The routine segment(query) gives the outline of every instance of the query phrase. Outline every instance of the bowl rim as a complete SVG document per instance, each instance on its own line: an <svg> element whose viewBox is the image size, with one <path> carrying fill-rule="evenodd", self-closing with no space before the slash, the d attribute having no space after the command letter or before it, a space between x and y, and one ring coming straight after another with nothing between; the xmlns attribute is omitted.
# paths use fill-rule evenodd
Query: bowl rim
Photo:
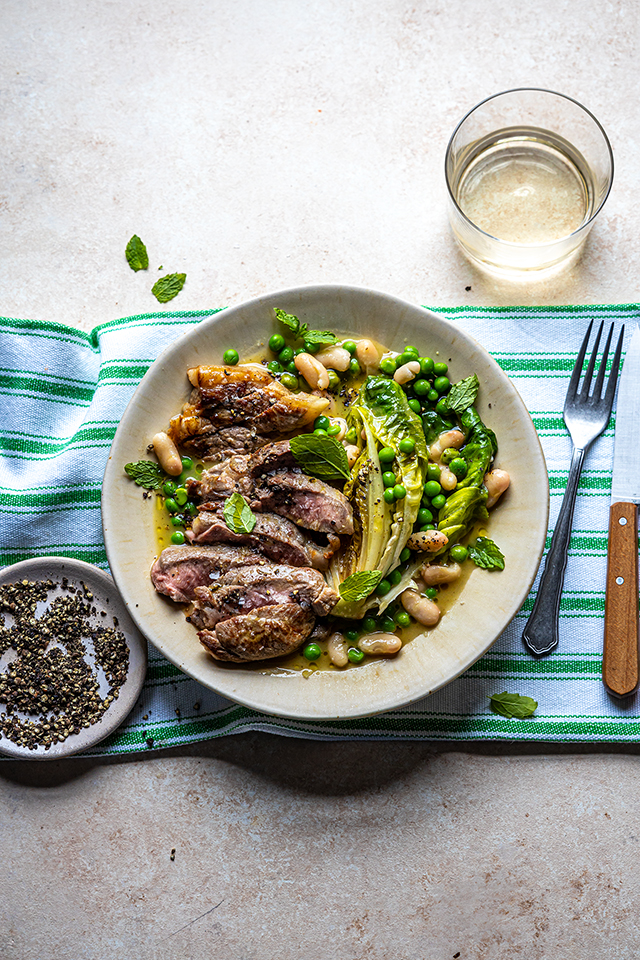
<svg viewBox="0 0 640 960"><path fill-rule="evenodd" d="M297 720L324 721L372 716L409 705L449 684L486 653L519 611L535 579L544 550L549 515L549 488L544 454L530 415L516 388L498 364L471 334L455 325L449 317L389 294L366 287L343 284L324 283L303 285L268 292L219 311L201 320L194 329L177 338L160 353L138 385L123 414L110 450L103 478L102 497L102 521L106 553L113 578L132 618L143 635L178 669L217 694L245 707L272 716ZM425 689L408 691L400 682L395 695L383 695L379 704L350 705L338 711L323 712L315 702L304 709L288 706L277 696L270 702L224 681L228 670L220 670L203 679L202 673L183 659L146 621L127 582L117 548L113 520L113 481L125 478L121 463L116 456L119 440L129 428L137 406L153 379L181 346L198 339L226 319L242 313L272 306L275 300L282 302L305 296L322 297L348 296L373 298L396 309L407 310L416 318L422 313L441 326L446 333L460 338L481 355L499 381L508 387L511 402L515 403L524 423L537 465L546 482L544 501L537 525L537 543L531 556L527 574L510 600L508 617L502 620L493 637L479 653L472 648L466 657L462 657L457 668ZM389 667L392 661L383 661L382 668ZM180 605L174 604L180 615L184 619ZM332 676L347 676L343 671ZM361 674L361 669L348 674Z"/></svg>

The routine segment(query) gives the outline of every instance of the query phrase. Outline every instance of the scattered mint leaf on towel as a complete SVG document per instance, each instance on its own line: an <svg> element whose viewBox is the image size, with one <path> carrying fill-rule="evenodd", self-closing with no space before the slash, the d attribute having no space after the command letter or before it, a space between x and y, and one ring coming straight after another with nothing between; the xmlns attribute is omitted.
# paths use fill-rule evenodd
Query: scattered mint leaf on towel
<svg viewBox="0 0 640 960"><path fill-rule="evenodd" d="M256 524L256 518L243 496L234 491L227 499L224 504L223 511L223 515L225 522L229 529L236 533L251 533Z"/></svg>
<svg viewBox="0 0 640 960"><path fill-rule="evenodd" d="M131 269L135 271L144 270L148 269L149 261L146 246L137 235L133 235L129 241L126 248L125 255Z"/></svg>
<svg viewBox="0 0 640 960"><path fill-rule="evenodd" d="M326 480L349 479L350 473L347 456L344 446L332 437L310 434L304 434L290 439L290 448L297 463L304 472L311 476Z"/></svg>
<svg viewBox="0 0 640 960"><path fill-rule="evenodd" d="M378 585L382 578L382 572L377 570L371 571L363 571L357 572L346 578L343 582L339 584L339 593L342 599L348 602L357 602L366 599Z"/></svg>
<svg viewBox="0 0 640 960"><path fill-rule="evenodd" d="M449 410L459 414L473 405L476 399L479 388L479 382L476 373L454 384L446 398L449 406Z"/></svg>
<svg viewBox="0 0 640 960"><path fill-rule="evenodd" d="M182 289L186 279L186 274L182 273L169 274L159 279L152 288L152 293L160 303L165 303L175 298Z"/></svg>
<svg viewBox="0 0 640 960"><path fill-rule="evenodd" d="M527 696L523 696L516 694L511 694L505 691L501 694L495 694L490 697L490 706L492 711L509 719L514 718L522 719L532 716L538 706L538 702Z"/></svg>
<svg viewBox="0 0 640 960"><path fill-rule="evenodd" d="M166 479L166 475L157 463L149 460L142 460L142 461L127 463L124 468L129 477L138 485L151 490L158 490Z"/></svg>
<svg viewBox="0 0 640 960"><path fill-rule="evenodd" d="M483 537L477 537L475 544L468 546L469 556L478 567L489 570L503 570L505 566L505 560L504 556L497 545L490 539Z"/></svg>

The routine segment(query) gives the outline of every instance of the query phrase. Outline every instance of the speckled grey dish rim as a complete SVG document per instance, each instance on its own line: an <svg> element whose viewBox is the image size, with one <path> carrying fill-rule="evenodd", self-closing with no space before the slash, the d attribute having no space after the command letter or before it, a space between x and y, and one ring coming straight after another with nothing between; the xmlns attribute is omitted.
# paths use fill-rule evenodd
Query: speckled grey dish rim
<svg viewBox="0 0 640 960"><path fill-rule="evenodd" d="M61 743L53 744L47 751L43 746L33 750L19 746L4 737L0 737L0 752L13 758L37 760L58 760L91 748L115 731L122 723L135 705L145 680L147 665L147 643L133 622L112 578L99 568L82 561L69 558L52 556L25 560L0 570L0 586L24 579L61 581L65 576L72 585L86 584L94 596L92 603L98 612L105 610L107 614L103 625L112 626L114 615L118 621L118 628L125 636L129 650L129 666L126 679L117 698L109 707L99 722L72 735Z"/></svg>
<svg viewBox="0 0 640 960"><path fill-rule="evenodd" d="M533 423L516 389L500 367L475 340L444 317L384 293L343 285L310 285L266 294L207 318L164 351L147 372L124 413L113 442L103 480L102 511L104 538L111 572L132 617L144 635L179 669L220 695L263 713L300 720L331 720L363 717L405 706L437 690L463 673L490 648L521 607L535 578L547 535L549 491L545 460ZM394 350L413 342L424 353L449 363L451 379L457 380L476 372L481 383L478 410L497 435L500 448L497 463L509 471L513 483L492 516L488 530L506 556L506 569L499 573L474 569L459 600L435 628L416 637L394 659L374 660L354 670L316 671L308 677L214 662L200 645L180 606L155 593L148 572L158 549L153 499L143 500L142 491L128 479L123 464L144 458L150 438L178 412L191 391L185 372L193 365L221 362L222 352L233 345L242 356L251 356L264 346L275 327L270 310L275 305L295 314L310 325L345 335L370 336Z"/></svg>

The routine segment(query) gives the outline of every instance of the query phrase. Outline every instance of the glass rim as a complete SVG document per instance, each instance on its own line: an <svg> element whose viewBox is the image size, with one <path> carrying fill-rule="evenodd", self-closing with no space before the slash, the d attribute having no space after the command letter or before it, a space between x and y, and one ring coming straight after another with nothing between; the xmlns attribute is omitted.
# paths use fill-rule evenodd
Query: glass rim
<svg viewBox="0 0 640 960"><path fill-rule="evenodd" d="M538 247L552 246L577 235L589 227L598 215L608 197L612 187L614 176L614 159L613 152L609 139L603 126L594 114L580 102L572 97L547 88L531 87L519 87L508 89L486 97L469 109L457 124L453 131L446 147L444 164L445 180L449 197L457 212L474 230L495 242L518 249ZM609 180L606 192L597 207L588 219L574 230L564 236L552 241L546 241L535 243L522 244L496 237L484 230L466 215L458 203L453 193L447 171L448 160L451 152L452 145L457 133L465 122L474 112L487 103L511 93L528 92L548 94L569 101L577 106L592 119L602 135L609 156L610 168Z"/></svg>

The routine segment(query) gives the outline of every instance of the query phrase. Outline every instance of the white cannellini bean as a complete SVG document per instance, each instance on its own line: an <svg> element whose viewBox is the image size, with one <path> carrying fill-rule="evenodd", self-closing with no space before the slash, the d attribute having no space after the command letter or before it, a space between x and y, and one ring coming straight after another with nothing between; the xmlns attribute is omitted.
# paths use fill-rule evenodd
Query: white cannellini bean
<svg viewBox="0 0 640 960"><path fill-rule="evenodd" d="M397 653L402 646L401 638L394 634L386 633L372 633L360 637L358 641L358 646L361 651L370 655L393 655Z"/></svg>
<svg viewBox="0 0 640 960"><path fill-rule="evenodd" d="M317 361L315 357L307 353L301 353L294 358L294 362L297 369L312 390L318 389L323 390L328 389L329 383L329 376L326 367Z"/></svg>
<svg viewBox="0 0 640 960"><path fill-rule="evenodd" d="M328 643L328 651L330 659L334 665L341 667L346 666L348 662L347 644L342 634L338 632L334 632L329 638Z"/></svg>
<svg viewBox="0 0 640 960"><path fill-rule="evenodd" d="M359 448L355 445L349 444L345 446L345 451L347 455L348 464L350 468L355 464L358 458L360 453Z"/></svg>
<svg viewBox="0 0 640 960"><path fill-rule="evenodd" d="M380 355L376 346L370 339L362 339L357 342L356 353L356 357L360 364L365 368L365 373L370 374L379 368Z"/></svg>
<svg viewBox="0 0 640 960"><path fill-rule="evenodd" d="M429 453L432 460L438 461L443 451L449 447L459 449L464 442L464 435L459 429L454 429L442 433L429 449Z"/></svg>
<svg viewBox="0 0 640 960"><path fill-rule="evenodd" d="M335 440L342 441L346 433L347 429L347 423L345 419L340 417L332 417L331 420L331 424L334 425L336 424L340 426L340 432L334 436Z"/></svg>
<svg viewBox="0 0 640 960"><path fill-rule="evenodd" d="M420 365L418 361L410 361L396 369L394 375L394 379L398 384L403 384L408 382L415 378L420 371Z"/></svg>
<svg viewBox="0 0 640 960"><path fill-rule="evenodd" d="M461 566L457 563L453 563L448 565L438 564L426 564L421 567L420 571L420 575L423 581L426 586L433 586L437 584L453 582L458 579L461 573Z"/></svg>
<svg viewBox="0 0 640 960"><path fill-rule="evenodd" d="M348 369L351 358L351 356L347 350L339 346L334 346L316 353L314 358L321 363L326 368L343 372Z"/></svg>
<svg viewBox="0 0 640 960"><path fill-rule="evenodd" d="M443 489L447 491L453 491L457 485L457 479L455 475L448 467L443 465L440 471L440 483Z"/></svg>
<svg viewBox="0 0 640 960"><path fill-rule="evenodd" d="M425 626L433 626L440 620L440 610L436 603L412 589L407 589L401 594L400 598L404 609L420 623Z"/></svg>
<svg viewBox="0 0 640 960"><path fill-rule="evenodd" d="M448 544L448 539L445 534L436 530L429 530L414 533L410 536L407 542L407 547L412 550L419 551L436 552Z"/></svg>
<svg viewBox="0 0 640 960"><path fill-rule="evenodd" d="M497 502L500 497L508 488L510 484L510 476L506 471L499 469L495 469L484 475L484 483L487 489L489 496L486 505L487 509L493 507Z"/></svg>
<svg viewBox="0 0 640 960"><path fill-rule="evenodd" d="M180 456L176 446L172 439L164 432L159 432L152 438L152 444L156 455L160 465L165 472L171 476L177 476L182 473L182 464Z"/></svg>

